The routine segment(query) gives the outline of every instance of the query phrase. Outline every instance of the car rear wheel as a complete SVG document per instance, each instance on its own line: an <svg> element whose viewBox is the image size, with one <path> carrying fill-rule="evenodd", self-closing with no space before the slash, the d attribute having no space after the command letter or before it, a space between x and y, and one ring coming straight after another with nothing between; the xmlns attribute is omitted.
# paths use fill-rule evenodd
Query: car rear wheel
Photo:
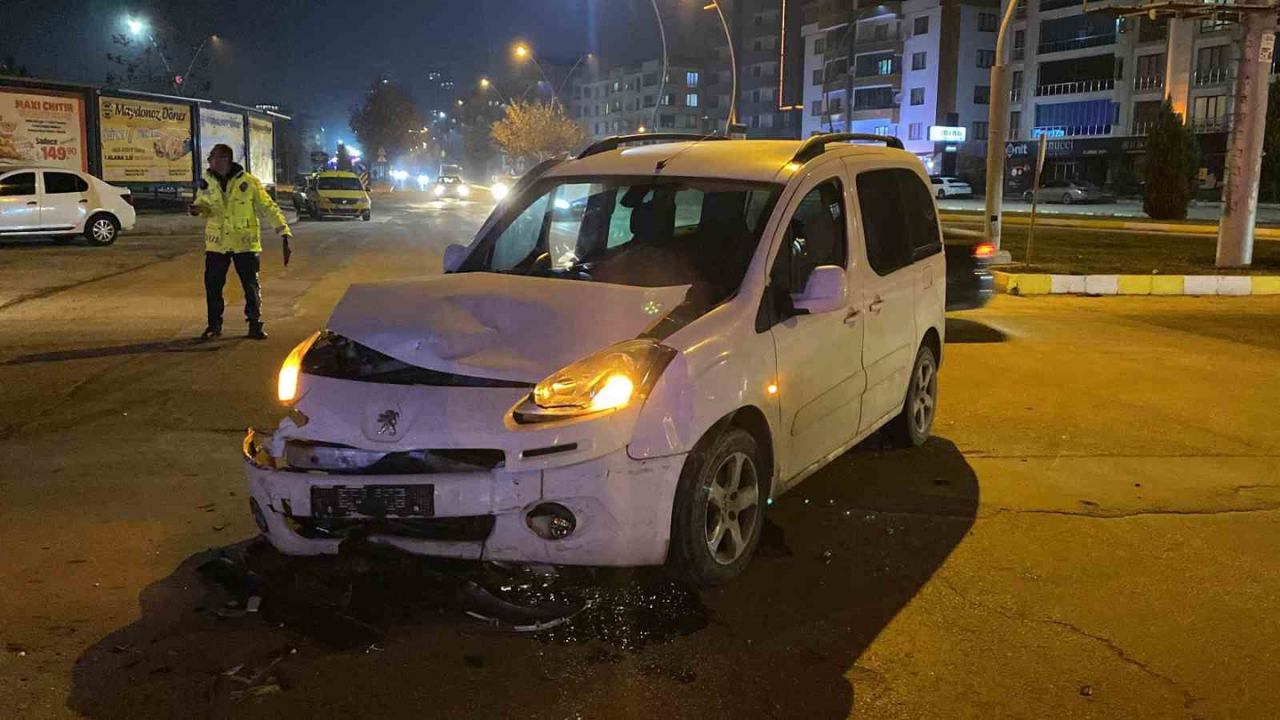
<svg viewBox="0 0 1280 720"><path fill-rule="evenodd" d="M97 246L107 246L112 244L116 241L120 227L118 221L111 215L104 213L100 213L91 217L85 226L84 232L89 244Z"/></svg>
<svg viewBox="0 0 1280 720"><path fill-rule="evenodd" d="M1073 203L1073 199L1072 195L1068 193L1064 193L1062 197L1062 203L1069 205Z"/></svg>
<svg viewBox="0 0 1280 720"><path fill-rule="evenodd" d="M677 489L672 518L672 535L668 563L681 578L698 585L715 585L727 582L739 575L749 562L758 544L763 524L763 510L766 500L765 468L754 437L740 428L730 427L702 440L685 462Z"/></svg>
<svg viewBox="0 0 1280 720"><path fill-rule="evenodd" d="M927 345L921 345L914 364L902 411L885 428L886 437L894 447L907 448L922 445L929 437L937 406L937 361L931 348Z"/></svg>
<svg viewBox="0 0 1280 720"><path fill-rule="evenodd" d="M940 200L946 198L946 193L944 189L939 189L936 194L936 198Z"/></svg>

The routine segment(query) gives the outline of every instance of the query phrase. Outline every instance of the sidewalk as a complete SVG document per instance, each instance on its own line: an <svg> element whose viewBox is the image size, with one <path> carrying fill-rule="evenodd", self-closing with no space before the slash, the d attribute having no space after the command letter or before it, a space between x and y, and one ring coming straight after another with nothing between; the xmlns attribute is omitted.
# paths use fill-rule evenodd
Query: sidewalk
<svg viewBox="0 0 1280 720"><path fill-rule="evenodd" d="M1044 216L1065 215L1098 218L1120 218L1154 222L1145 215L1140 201L1133 200L1104 204L1078 204L1038 203L1037 208L1038 221ZM973 213L980 214L985 211L984 200L980 198L939 200L938 207L944 213ZM1189 209L1187 221L1212 221L1216 225L1221 213L1221 203L1196 201ZM1257 223L1261 225L1280 224L1280 203L1258 203ZM1030 213L1031 205L1018 199L1006 197L1003 208L1007 220Z"/></svg>

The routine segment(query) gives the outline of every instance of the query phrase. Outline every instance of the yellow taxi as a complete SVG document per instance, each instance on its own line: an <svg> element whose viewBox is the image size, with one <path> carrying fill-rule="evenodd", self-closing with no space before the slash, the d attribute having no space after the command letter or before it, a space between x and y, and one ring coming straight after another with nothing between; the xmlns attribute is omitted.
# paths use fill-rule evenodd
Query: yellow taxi
<svg viewBox="0 0 1280 720"><path fill-rule="evenodd" d="M361 180L355 173L347 171L322 171L306 176L305 183L295 186L293 201L294 208L301 214L306 213L316 220L325 216L361 217L365 222L371 219L371 200Z"/></svg>

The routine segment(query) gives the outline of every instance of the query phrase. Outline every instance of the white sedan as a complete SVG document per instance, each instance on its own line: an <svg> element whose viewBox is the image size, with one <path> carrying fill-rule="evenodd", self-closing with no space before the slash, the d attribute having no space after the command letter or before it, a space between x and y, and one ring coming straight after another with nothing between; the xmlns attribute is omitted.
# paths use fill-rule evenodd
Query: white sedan
<svg viewBox="0 0 1280 720"><path fill-rule="evenodd" d="M130 190L114 186L86 173L66 169L0 165L0 236L47 236L64 237L83 234L91 245L105 246L114 243L120 231L133 229L136 219Z"/></svg>
<svg viewBox="0 0 1280 720"><path fill-rule="evenodd" d="M974 195L971 186L960 178L949 176L931 176L930 180L936 199L961 198L969 198Z"/></svg>
<svg viewBox="0 0 1280 720"><path fill-rule="evenodd" d="M837 133L801 141L697 141L618 148L623 141L654 141L654 133L602 141L574 159L533 169L497 207L470 247L449 247L443 276L352 286L321 330L296 347L280 369L277 393L288 412L272 434L250 431L243 444L252 515L270 542L289 555L333 553L350 537L431 556L541 564L640 566L668 563L691 582L723 583L742 571L757 548L768 503L877 430L902 448L923 444L933 423L944 330L945 262L935 204L924 168L895 138ZM846 144L851 140L889 144L890 148Z"/></svg>

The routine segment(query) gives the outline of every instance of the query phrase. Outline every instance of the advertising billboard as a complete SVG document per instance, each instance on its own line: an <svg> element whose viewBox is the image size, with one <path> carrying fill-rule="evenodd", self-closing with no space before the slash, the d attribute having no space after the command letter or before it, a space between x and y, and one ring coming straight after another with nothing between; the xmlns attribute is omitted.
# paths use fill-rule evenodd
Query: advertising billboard
<svg viewBox="0 0 1280 720"><path fill-rule="evenodd" d="M0 162L51 165L83 171L88 171L84 105L81 96L69 93L0 86Z"/></svg>
<svg viewBox="0 0 1280 720"><path fill-rule="evenodd" d="M202 169L207 165L206 160L210 149L217 144L226 144L232 148L234 161L245 165L245 155L244 118L242 114L215 110L202 107L200 111L199 130L199 156Z"/></svg>
<svg viewBox="0 0 1280 720"><path fill-rule="evenodd" d="M104 180L141 183L154 182L169 182L188 183L193 181L192 153L193 147L191 107L184 104L162 103L126 98L103 96L99 98L99 123L102 158L102 176Z"/></svg>
<svg viewBox="0 0 1280 720"><path fill-rule="evenodd" d="M273 124L270 120L250 115L249 120L249 171L263 183L269 185L275 185L274 152Z"/></svg>
<svg viewBox="0 0 1280 720"><path fill-rule="evenodd" d="M929 127L929 140L933 142L956 143L960 143L965 142L967 134L967 128L954 126L938 126L934 125Z"/></svg>

